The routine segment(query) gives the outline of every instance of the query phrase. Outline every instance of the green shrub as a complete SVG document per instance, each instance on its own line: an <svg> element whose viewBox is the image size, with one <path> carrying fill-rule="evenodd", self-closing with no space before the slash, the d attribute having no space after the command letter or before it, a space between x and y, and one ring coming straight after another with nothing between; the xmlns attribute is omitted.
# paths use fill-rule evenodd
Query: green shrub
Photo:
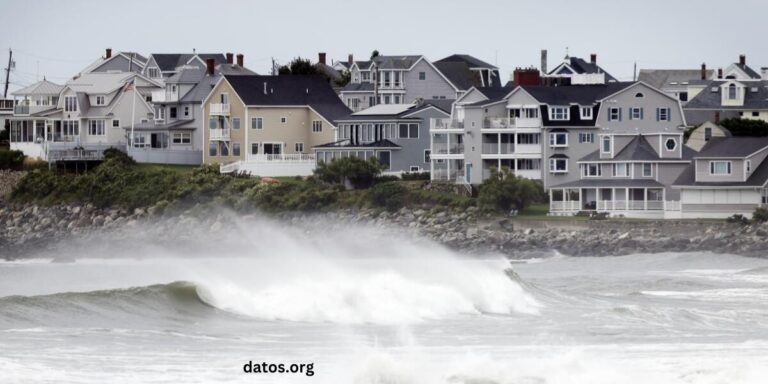
<svg viewBox="0 0 768 384"><path fill-rule="evenodd" d="M373 157L369 158L367 161L356 157L343 157L341 158L336 158L329 163L321 162L315 170L314 175L319 179L325 182L345 185L349 184L354 188L367 188L371 186L375 179L381 172L381 167L377 159Z"/></svg>
<svg viewBox="0 0 768 384"><path fill-rule="evenodd" d="M768 222L768 208L762 207L757 207L753 213L752 220L757 223L761 223Z"/></svg>
<svg viewBox="0 0 768 384"><path fill-rule="evenodd" d="M0 150L0 169L11 169L18 170L22 169L25 157L22 151L16 150Z"/></svg>
<svg viewBox="0 0 768 384"><path fill-rule="evenodd" d="M405 205L408 194L407 188L400 183L395 181L391 181L374 185L370 191L370 197L374 206L383 208L390 211L396 211Z"/></svg>
<svg viewBox="0 0 768 384"><path fill-rule="evenodd" d="M740 214L735 214L731 216L727 218L726 217L726 222L731 223L735 223L743 225L748 225L749 223L749 219Z"/></svg>
<svg viewBox="0 0 768 384"><path fill-rule="evenodd" d="M492 167L490 177L484 181L479 188L478 205L481 210L485 212L508 212L513 208L521 211L534 202L540 201L544 193L540 184L528 179L517 177L507 168L503 168L501 172Z"/></svg>
<svg viewBox="0 0 768 384"><path fill-rule="evenodd" d="M430 173L428 172L406 172L401 175L402 179L407 181L420 180L430 180Z"/></svg>
<svg viewBox="0 0 768 384"><path fill-rule="evenodd" d="M376 184L380 183L393 182L401 180L400 178L394 175L381 175L377 177L376 176L374 183Z"/></svg>
<svg viewBox="0 0 768 384"><path fill-rule="evenodd" d="M106 161L110 160L114 161L119 162L125 165L135 165L137 162L126 153L114 147L106 148L103 153L105 162Z"/></svg>
<svg viewBox="0 0 768 384"><path fill-rule="evenodd" d="M729 130L733 136L744 136L757 137L768 136L768 123L762 120L754 119L732 118L721 120L720 125Z"/></svg>

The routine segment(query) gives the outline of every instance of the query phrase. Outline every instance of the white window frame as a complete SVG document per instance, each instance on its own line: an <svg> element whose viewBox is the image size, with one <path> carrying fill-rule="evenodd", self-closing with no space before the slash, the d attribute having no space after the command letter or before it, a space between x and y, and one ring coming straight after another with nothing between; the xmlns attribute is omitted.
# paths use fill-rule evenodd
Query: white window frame
<svg viewBox="0 0 768 384"><path fill-rule="evenodd" d="M557 173L567 173L568 171L568 159L566 158L550 158L549 161L549 172L554 174ZM560 170L557 170L557 163L561 161L564 162L564 169Z"/></svg>
<svg viewBox="0 0 768 384"><path fill-rule="evenodd" d="M566 132L550 132L549 142L549 146L553 148L563 148L568 147L568 133ZM557 137L561 135L565 136L565 143L563 144L557 144Z"/></svg>
<svg viewBox="0 0 768 384"><path fill-rule="evenodd" d="M549 120L554 121L566 121L570 120L570 106L551 106L549 109Z"/></svg>
<svg viewBox="0 0 768 384"><path fill-rule="evenodd" d="M614 163L612 167L613 169L613 177L620 178L625 178L630 177L630 165L627 163ZM619 171L619 166L623 166L624 172L620 174Z"/></svg>
<svg viewBox="0 0 768 384"><path fill-rule="evenodd" d="M728 176L732 175L732 171L733 169L732 165L732 161L720 160L711 160L709 163L709 176ZM725 164L727 173L719 173L715 172L716 168L718 164Z"/></svg>
<svg viewBox="0 0 768 384"><path fill-rule="evenodd" d="M678 149L677 148L678 144L676 139L671 137L664 140L664 148L666 151L673 152ZM668 145L667 145L670 141L674 143L673 147L672 149L668 148Z"/></svg>
<svg viewBox="0 0 768 384"><path fill-rule="evenodd" d="M602 136L600 141L600 150L602 154L612 154L613 152L613 144L614 146L613 136ZM605 144L608 143L608 149L606 152Z"/></svg>
<svg viewBox="0 0 768 384"><path fill-rule="evenodd" d="M286 116L282 116L280 119L280 123L282 124L286 124L287 122L287 118Z"/></svg>
<svg viewBox="0 0 768 384"><path fill-rule="evenodd" d="M88 120L88 136L106 136L106 125L105 120Z"/></svg>
<svg viewBox="0 0 768 384"><path fill-rule="evenodd" d="M591 120L593 117L593 108L590 106L587 107L583 106L581 107L580 108L580 116L581 120Z"/></svg>
<svg viewBox="0 0 768 384"><path fill-rule="evenodd" d="M101 95L97 95L96 98L96 103L94 104L101 106L105 105L105 96Z"/></svg>
<svg viewBox="0 0 768 384"><path fill-rule="evenodd" d="M313 120L312 123L312 132L315 133L322 133L323 123L322 125L322 120Z"/></svg>
<svg viewBox="0 0 768 384"><path fill-rule="evenodd" d="M262 130L263 130L263 118L261 117L252 117L251 120L251 126L250 124L251 129ZM254 122L256 123L254 127Z"/></svg>
<svg viewBox="0 0 768 384"><path fill-rule="evenodd" d="M617 107L612 107L608 109L608 120L611 121L620 121L621 119L621 108ZM614 114L615 112L615 116L614 118Z"/></svg>
<svg viewBox="0 0 768 384"><path fill-rule="evenodd" d="M78 106L77 97L75 96L65 96L64 101L64 111L67 112L77 112L78 110Z"/></svg>
<svg viewBox="0 0 768 384"><path fill-rule="evenodd" d="M172 135L171 139L171 143L175 145L190 145L191 143L191 133L183 132L173 132Z"/></svg>
<svg viewBox="0 0 768 384"><path fill-rule="evenodd" d="M629 110L629 119L632 120L643 120L643 111L641 107L631 107ZM634 114L637 113L637 115Z"/></svg>
<svg viewBox="0 0 768 384"><path fill-rule="evenodd" d="M602 175L602 168L600 164L598 163L585 163L584 166L582 173L583 177L586 178L601 177ZM594 175L591 171L590 167L595 167L594 170L595 170Z"/></svg>
<svg viewBox="0 0 768 384"><path fill-rule="evenodd" d="M669 121L671 120L670 115L670 109L666 108L659 108L658 111L659 121Z"/></svg>
<svg viewBox="0 0 768 384"><path fill-rule="evenodd" d="M594 143L595 134L591 132L579 132L578 137L579 143Z"/></svg>
<svg viewBox="0 0 768 384"><path fill-rule="evenodd" d="M250 154L253 155L258 155L260 152L260 146L259 142L252 142L250 146ZM253 151L254 147L256 148L256 152Z"/></svg>
<svg viewBox="0 0 768 384"><path fill-rule="evenodd" d="M642 177L653 177L653 163L649 163L645 162L647 163L641 163L641 171ZM646 174L646 167L647 165L650 172Z"/></svg>

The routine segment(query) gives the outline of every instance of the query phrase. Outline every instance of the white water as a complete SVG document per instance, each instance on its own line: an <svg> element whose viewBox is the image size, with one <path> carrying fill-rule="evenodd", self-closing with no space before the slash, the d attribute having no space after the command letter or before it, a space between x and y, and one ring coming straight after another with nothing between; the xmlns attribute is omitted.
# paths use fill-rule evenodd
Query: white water
<svg viewBox="0 0 768 384"><path fill-rule="evenodd" d="M768 373L768 260L710 254L669 254L598 258L552 257L513 263L493 255L460 256L437 245L373 228L301 228L260 221L240 221L230 236L194 234L183 239L151 231L128 235L130 248L123 247L125 234L105 237L103 244L62 244L63 254L75 262L0 262L0 381L4 383L207 383L211 382L334 383L764 383ZM242 365L249 360L277 363L314 363L314 377L297 374L242 374ZM519 277L504 271L511 266ZM179 281L192 283L159 286ZM196 291L199 299L186 297Z"/></svg>

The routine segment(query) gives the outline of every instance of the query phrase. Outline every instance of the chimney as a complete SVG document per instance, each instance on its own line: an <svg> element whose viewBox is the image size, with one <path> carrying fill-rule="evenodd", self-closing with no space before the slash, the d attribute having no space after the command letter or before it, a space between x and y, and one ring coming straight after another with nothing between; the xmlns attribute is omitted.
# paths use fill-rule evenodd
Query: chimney
<svg viewBox="0 0 768 384"><path fill-rule="evenodd" d="M207 58L206 61L207 74L211 76L214 74L214 67L215 63L213 58Z"/></svg>
<svg viewBox="0 0 768 384"><path fill-rule="evenodd" d="M541 60L540 69L543 74L547 74L548 73L547 68L547 50L542 48L541 53Z"/></svg>
<svg viewBox="0 0 768 384"><path fill-rule="evenodd" d="M348 57L348 63L350 67L354 62L353 55L353 54L349 54Z"/></svg>
<svg viewBox="0 0 768 384"><path fill-rule="evenodd" d="M226 53L226 60L227 64L233 64L233 53Z"/></svg>
<svg viewBox="0 0 768 384"><path fill-rule="evenodd" d="M701 66L701 75L700 73L701 80L706 80L707 78L706 64L704 63L702 63Z"/></svg>
<svg viewBox="0 0 768 384"><path fill-rule="evenodd" d="M714 123L718 125L720 124L720 112L718 111L716 111L714 115Z"/></svg>
<svg viewBox="0 0 768 384"><path fill-rule="evenodd" d="M106 48L105 58L108 59L112 57L112 49L110 48Z"/></svg>
<svg viewBox="0 0 768 384"><path fill-rule="evenodd" d="M742 66L746 65L746 56L745 54L741 54L739 57L739 62Z"/></svg>
<svg viewBox="0 0 768 384"><path fill-rule="evenodd" d="M321 64L325 65L326 63L326 54L325 52L322 52L318 53L318 62Z"/></svg>
<svg viewBox="0 0 768 384"><path fill-rule="evenodd" d="M597 62L597 54L593 53L590 56L590 61L592 64L596 64Z"/></svg>
<svg viewBox="0 0 768 384"><path fill-rule="evenodd" d="M515 86L528 85L540 85L541 81L540 72L534 68L516 68L513 73L513 81Z"/></svg>
<svg viewBox="0 0 768 384"><path fill-rule="evenodd" d="M723 70L722 68L718 68L717 74L717 78L720 79L724 78L723 77Z"/></svg>
<svg viewBox="0 0 768 384"><path fill-rule="evenodd" d="M239 54L236 56L237 60L237 65L241 67L243 67L244 60L244 56L243 54Z"/></svg>

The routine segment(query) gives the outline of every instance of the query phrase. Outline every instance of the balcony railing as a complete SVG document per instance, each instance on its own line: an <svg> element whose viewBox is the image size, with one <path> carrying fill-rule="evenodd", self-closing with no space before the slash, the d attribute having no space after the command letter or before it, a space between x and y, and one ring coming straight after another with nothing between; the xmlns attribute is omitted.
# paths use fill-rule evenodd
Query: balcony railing
<svg viewBox="0 0 768 384"><path fill-rule="evenodd" d="M166 90L157 90L152 92L152 102L156 103L169 102L178 101L178 93L174 93Z"/></svg>
<svg viewBox="0 0 768 384"><path fill-rule="evenodd" d="M526 118L522 117L518 118L510 117L489 117L484 119L483 124L483 129L500 129L523 128L535 128L541 126L541 120L538 118Z"/></svg>
<svg viewBox="0 0 768 384"><path fill-rule="evenodd" d="M483 150L482 154L491 154L489 155L498 154L515 154L515 145L512 143L504 143L500 144L496 143L483 143Z"/></svg>
<svg viewBox="0 0 768 384"><path fill-rule="evenodd" d="M210 105L210 115L228 116L230 113L230 104L213 103L211 104Z"/></svg>
<svg viewBox="0 0 768 384"><path fill-rule="evenodd" d="M432 180L444 181L448 181L455 182L458 180L465 180L465 174L463 170L451 170L449 173L447 169L435 169L432 175Z"/></svg>
<svg viewBox="0 0 768 384"><path fill-rule="evenodd" d="M250 155L246 158L248 162L276 162L299 163L305 163L307 162L314 163L316 158L314 154L259 154L257 155Z"/></svg>
<svg viewBox="0 0 768 384"><path fill-rule="evenodd" d="M453 143L449 145L444 143L434 143L432 147L434 154L443 154L447 155L454 154L464 154L464 144L453 144Z"/></svg>
<svg viewBox="0 0 768 384"><path fill-rule="evenodd" d="M30 109L29 105L16 105L14 108L14 114L21 115L27 115L30 113Z"/></svg>
<svg viewBox="0 0 768 384"><path fill-rule="evenodd" d="M230 138L230 129L226 128L221 128L219 129L209 129L210 140L229 140Z"/></svg>
<svg viewBox="0 0 768 384"><path fill-rule="evenodd" d="M458 129L464 129L464 124L463 120L452 119L444 118L438 118L436 119L432 119L431 129L435 130Z"/></svg>

